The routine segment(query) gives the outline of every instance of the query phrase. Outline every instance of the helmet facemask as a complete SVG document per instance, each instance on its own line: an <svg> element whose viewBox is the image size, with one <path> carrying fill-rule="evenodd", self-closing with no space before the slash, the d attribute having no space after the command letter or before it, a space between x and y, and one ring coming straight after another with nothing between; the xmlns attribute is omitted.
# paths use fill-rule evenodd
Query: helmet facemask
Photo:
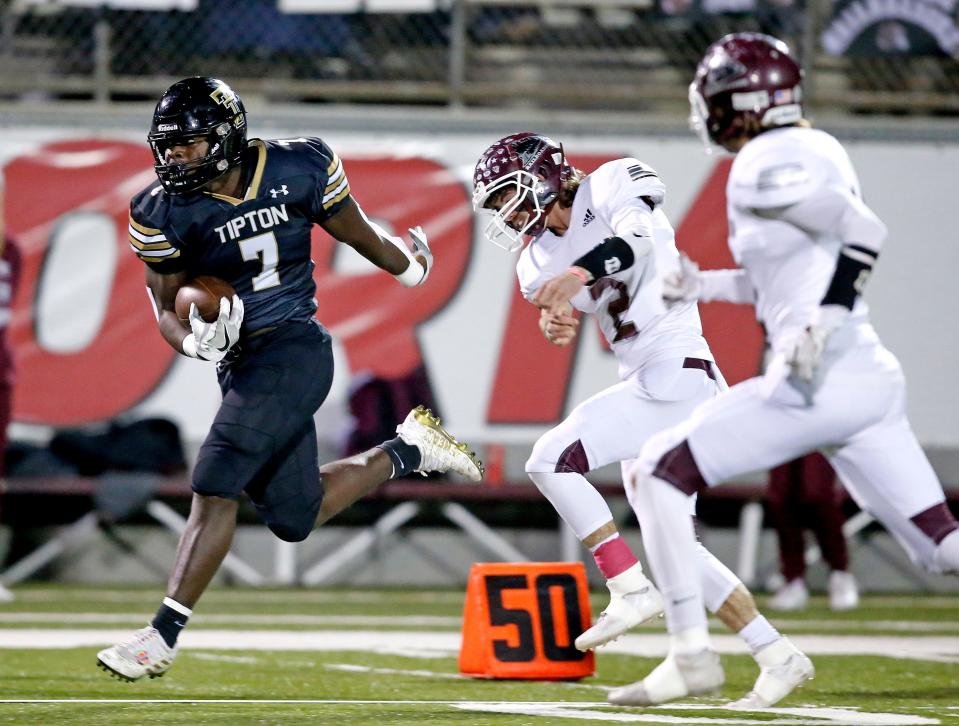
<svg viewBox="0 0 959 726"><path fill-rule="evenodd" d="M708 128L709 110L704 98L697 88L697 84L694 82L689 85L688 95L690 106L690 114L688 118L689 128L694 132L704 145L707 154L713 154L713 144L710 138Z"/></svg>
<svg viewBox="0 0 959 726"><path fill-rule="evenodd" d="M181 131L167 132L157 132L149 134L148 139L155 161L155 169L157 176L165 190L173 195L196 191L225 173L239 161L244 144L236 139L237 133L230 123L222 122L212 128L185 133ZM199 140L207 141L208 149L204 156L184 163L172 162L166 159L167 150L178 145L186 145Z"/></svg>
<svg viewBox="0 0 959 726"><path fill-rule="evenodd" d="M500 248L512 252L523 247L526 236L535 237L545 230L547 217L565 185L573 177L573 169L567 164L562 146L547 137L530 132L521 132L504 137L488 147L476 164L473 177L473 206L475 211L486 213L488 220L484 228L484 236ZM515 218L524 213L526 217L520 224Z"/></svg>
<svg viewBox="0 0 959 726"><path fill-rule="evenodd" d="M549 210L558 196L545 181L524 170L517 170L501 177L490 184L478 183L473 194L473 206L475 211L484 213L488 220L483 231L485 237L495 245L509 252L515 252L523 247L526 236L535 236L543 231ZM528 214L522 227L515 227L509 222L515 214L524 211ZM489 206L500 198L505 198L505 202L497 209Z"/></svg>

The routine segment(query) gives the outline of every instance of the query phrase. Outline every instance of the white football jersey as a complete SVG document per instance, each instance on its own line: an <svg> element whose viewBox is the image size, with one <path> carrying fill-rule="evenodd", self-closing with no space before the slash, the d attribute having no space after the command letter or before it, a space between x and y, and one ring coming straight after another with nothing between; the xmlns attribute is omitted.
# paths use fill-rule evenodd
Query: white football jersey
<svg viewBox="0 0 959 726"><path fill-rule="evenodd" d="M841 242L837 236L818 234L773 217L777 211L808 199L824 187L833 186L860 197L859 181L847 153L834 137L822 131L804 127L788 127L767 132L749 141L734 159L727 185L727 209L729 221L729 247L736 262L746 270L755 289L757 318L765 325L772 350L784 353L797 335L805 329L823 298L834 273ZM866 304L858 297L853 312L843 327L870 335ZM835 336L837 342L846 336Z"/></svg>
<svg viewBox="0 0 959 726"><path fill-rule="evenodd" d="M652 169L632 157L605 163L583 180L576 194L567 231L560 237L546 230L525 247L517 264L517 274L523 295L531 301L542 284L565 271L579 258L611 236L620 236L632 245L631 235L622 231L627 210L634 212L638 205L645 219L643 233L651 239L652 252L637 259L629 269L612 272L581 291L571 300L574 307L586 313L594 314L618 361L620 378L624 380L643 366L664 359L688 356L712 361L713 357L703 336L697 307L694 302L666 309L662 301L662 276L678 269L678 256L672 227L660 207L665 191L663 183ZM640 247L646 249L645 239Z"/></svg>

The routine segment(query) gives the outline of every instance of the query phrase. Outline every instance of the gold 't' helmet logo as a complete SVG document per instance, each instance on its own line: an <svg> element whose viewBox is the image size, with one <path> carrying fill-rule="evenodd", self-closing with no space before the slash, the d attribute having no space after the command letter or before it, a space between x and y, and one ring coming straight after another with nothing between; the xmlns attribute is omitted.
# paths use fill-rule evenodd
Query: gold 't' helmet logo
<svg viewBox="0 0 959 726"><path fill-rule="evenodd" d="M219 86L210 93L210 97L218 104L226 106L233 114L240 114L240 109L237 102L237 98L234 92L226 86Z"/></svg>

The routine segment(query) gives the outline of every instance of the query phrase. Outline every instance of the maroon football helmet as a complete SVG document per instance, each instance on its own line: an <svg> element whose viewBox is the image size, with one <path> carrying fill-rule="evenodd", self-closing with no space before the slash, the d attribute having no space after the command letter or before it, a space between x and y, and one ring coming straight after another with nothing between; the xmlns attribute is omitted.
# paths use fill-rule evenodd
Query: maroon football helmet
<svg viewBox="0 0 959 726"><path fill-rule="evenodd" d="M523 132L504 137L493 144L482 155L476 165L473 178L473 206L476 211L486 210L493 213L483 232L494 244L513 252L523 246L524 235L538 235L543 231L548 213L557 199L564 183L571 177L572 169L566 161L562 146L547 137L529 132Z"/></svg>
<svg viewBox="0 0 959 726"><path fill-rule="evenodd" d="M690 126L701 137L708 148L710 141L721 146L740 135L744 130L747 119L757 119L764 128L793 124L802 119L802 70L785 43L769 35L750 32L728 34L710 46L697 68L695 77L689 88L689 98L691 107Z"/></svg>

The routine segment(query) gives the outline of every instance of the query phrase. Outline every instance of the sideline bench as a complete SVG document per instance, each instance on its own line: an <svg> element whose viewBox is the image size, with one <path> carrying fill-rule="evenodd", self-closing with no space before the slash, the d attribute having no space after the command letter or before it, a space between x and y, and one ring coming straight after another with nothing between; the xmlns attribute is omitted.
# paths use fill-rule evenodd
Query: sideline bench
<svg viewBox="0 0 959 726"><path fill-rule="evenodd" d="M379 518L298 574L297 544L275 540L272 572L265 576L231 551L222 566L241 582L255 587L267 584L296 585L316 585L328 579L345 564L376 545L421 512L424 505L439 503L439 514L461 529L482 551L504 561L530 561L527 556L466 508L470 504L540 502L544 500L536 487L529 483L467 484L416 479L390 480L367 498L395 503ZM13 585L26 579L64 553L90 541L132 513L143 512L179 537L187 520L164 500L192 497L188 476L166 477L135 473L113 473L99 478L67 477L13 478L6 481L5 493L12 496L33 495L93 498L94 508L58 532L55 536L0 574L0 585ZM704 492L700 502L742 502L738 519L739 542L735 572L748 586L756 580L765 493L763 484L732 483ZM572 531L558 518L560 537L559 560L579 561L582 557L582 547ZM847 538L853 537L874 521L870 514L861 511L848 520L843 528ZM610 500L625 497L622 483L601 482L594 484L603 497ZM122 491L127 500L118 511L110 506L115 494ZM807 548L807 561L814 562L819 558L818 547ZM947 490L951 502L959 501L959 490Z"/></svg>

